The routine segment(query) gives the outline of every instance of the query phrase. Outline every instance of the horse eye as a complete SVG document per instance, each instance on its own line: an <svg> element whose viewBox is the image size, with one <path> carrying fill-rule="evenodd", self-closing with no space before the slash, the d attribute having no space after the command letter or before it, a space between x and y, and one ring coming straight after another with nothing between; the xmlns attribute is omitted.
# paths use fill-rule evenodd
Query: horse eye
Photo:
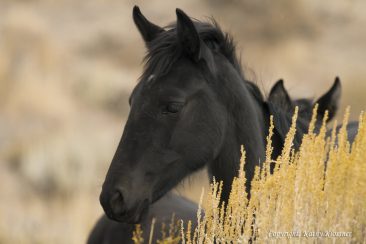
<svg viewBox="0 0 366 244"><path fill-rule="evenodd" d="M168 104L164 107L163 112L164 114L173 113L177 113L182 109L183 105L183 103L170 103Z"/></svg>

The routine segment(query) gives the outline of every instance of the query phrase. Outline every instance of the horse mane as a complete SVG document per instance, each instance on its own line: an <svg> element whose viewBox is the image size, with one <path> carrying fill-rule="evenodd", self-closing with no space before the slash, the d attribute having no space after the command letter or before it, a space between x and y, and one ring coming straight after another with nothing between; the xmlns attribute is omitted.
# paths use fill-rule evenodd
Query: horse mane
<svg viewBox="0 0 366 244"><path fill-rule="evenodd" d="M145 80L149 78L152 73L156 77L166 75L174 64L183 54L178 41L176 31L176 22L165 27L166 31L162 32L153 40L147 44L147 52L144 58L144 70L140 80ZM242 68L240 60L236 54L236 45L233 38L229 33L222 31L220 25L216 22L214 18L210 18L206 23L198 20L192 20L201 38L204 42L211 50L220 52L233 66L240 76L250 92L259 102L264 102L264 97L257 85L253 82L246 80Z"/></svg>

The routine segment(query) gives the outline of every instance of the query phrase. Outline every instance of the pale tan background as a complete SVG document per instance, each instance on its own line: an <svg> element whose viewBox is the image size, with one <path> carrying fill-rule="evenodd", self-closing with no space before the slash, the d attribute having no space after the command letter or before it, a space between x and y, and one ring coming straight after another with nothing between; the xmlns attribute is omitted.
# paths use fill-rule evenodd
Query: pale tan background
<svg viewBox="0 0 366 244"><path fill-rule="evenodd" d="M0 243L84 243L91 226L102 212L98 198L105 173L121 135L128 110L127 97L141 72L141 63L144 53L144 45L132 21L131 12L134 4L138 4L149 19L163 26L175 19L175 8L180 7L193 17L201 19L212 16L228 31L234 36L249 77L257 81L264 92L268 92L272 84L279 78L284 78L286 87L294 97L316 97L330 87L336 74L341 77L343 86L342 108L351 104L354 118L366 107L366 31L366 0L334 0L330 1L308 0L255 0L235 1L203 0L174 1L72 0L0 0ZM203 184L193 176L191 181L177 190L195 200ZM205 173L200 173L201 178L206 178Z"/></svg>

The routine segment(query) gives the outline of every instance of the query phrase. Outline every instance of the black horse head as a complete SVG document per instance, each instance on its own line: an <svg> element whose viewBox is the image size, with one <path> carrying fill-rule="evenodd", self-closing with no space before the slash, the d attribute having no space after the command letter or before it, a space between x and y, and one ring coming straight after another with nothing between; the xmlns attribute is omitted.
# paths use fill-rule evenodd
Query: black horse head
<svg viewBox="0 0 366 244"><path fill-rule="evenodd" d="M339 103L341 94L341 83L339 77L336 77L334 82L331 88L317 100L303 98L299 99L292 99L285 88L284 83L282 79L277 81L271 89L267 100L288 111L292 113L297 105L299 108L299 116L304 119L310 121L315 104L318 104L317 119L317 123L320 125L325 114L325 111L328 111L328 122L334 118L336 114L339 107Z"/></svg>
<svg viewBox="0 0 366 244"><path fill-rule="evenodd" d="M210 175L224 182L221 200L227 202L231 189L231 184L239 169L240 146L244 145L246 152L245 172L247 177L246 190L250 194L250 182L254 175L255 168L265 157L265 146L270 114L274 114L275 132L274 136L275 148L273 156L278 155L283 145L284 138L291 125L292 114L272 103L267 103L256 85L246 81L235 53L235 46L231 38L220 30L216 23L193 21L181 10L176 10L177 20L175 24L162 28L148 21L141 13L137 6L133 11L133 18L145 42L147 49L144 71L130 98L131 110L122 137L108 171L100 197L101 204L109 218L125 222L138 222L150 203L154 202L179 183L183 178L207 164ZM294 144L298 146L306 127L300 120Z"/></svg>
<svg viewBox="0 0 366 244"><path fill-rule="evenodd" d="M220 151L222 146L227 125L226 110L217 97L210 84L215 79L216 69L214 59L221 55L213 49L221 47L212 45L210 49L203 38L210 36L224 38L219 31L211 25L192 21L182 10L176 9L177 23L164 29L151 23L142 15L137 6L133 10L133 19L144 40L148 50L144 72L139 82L134 89L129 101L131 109L124 130L122 137L107 174L100 198L101 203L107 215L116 220L131 222L137 222L149 204L155 201L171 189L187 175L215 159Z"/></svg>

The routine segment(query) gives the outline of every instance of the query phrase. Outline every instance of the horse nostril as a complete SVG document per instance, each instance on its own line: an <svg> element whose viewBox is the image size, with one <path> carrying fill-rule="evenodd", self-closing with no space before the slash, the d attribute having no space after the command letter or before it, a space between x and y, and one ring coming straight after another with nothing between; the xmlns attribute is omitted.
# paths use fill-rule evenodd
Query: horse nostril
<svg viewBox="0 0 366 244"><path fill-rule="evenodd" d="M110 200L110 205L114 214L116 215L120 215L124 214L125 210L125 207L123 195L121 191L120 190L116 190L112 196Z"/></svg>

